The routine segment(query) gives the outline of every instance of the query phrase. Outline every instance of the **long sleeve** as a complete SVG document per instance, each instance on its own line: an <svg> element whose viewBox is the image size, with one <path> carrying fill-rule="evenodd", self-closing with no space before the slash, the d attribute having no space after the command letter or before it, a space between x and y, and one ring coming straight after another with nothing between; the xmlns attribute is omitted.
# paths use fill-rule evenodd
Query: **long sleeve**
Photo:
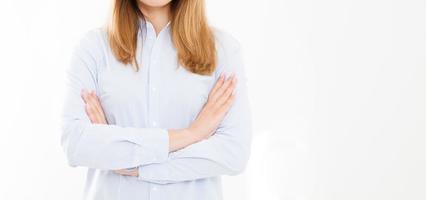
<svg viewBox="0 0 426 200"><path fill-rule="evenodd" d="M169 159L163 163L158 163L139 166L139 175L138 179L159 184L165 184L223 175L236 175L243 171L249 158L250 152L251 136L252 132L251 115L246 84L247 80L242 60L241 48L238 42L237 48L226 55L227 57L226 67L218 70L217 74L224 72L227 74L234 72L237 77L236 98L234 103L219 126L214 135L207 139L170 154Z"/></svg>
<svg viewBox="0 0 426 200"><path fill-rule="evenodd" d="M91 124L91 123L85 111L85 104L80 95L82 89L88 89L97 91L98 86L97 81L98 66L102 59L102 48L99 44L99 37L98 32L93 31L86 34L85 36L75 48L72 54L70 65L66 72L66 81L67 79L65 98L61 117L62 127L61 144L66 155L69 165L74 166L83 166L91 168L104 169L120 169L134 167L141 165L153 163L158 163L166 161L168 157L169 140L167 130L159 128L145 128L121 127L117 125Z"/></svg>

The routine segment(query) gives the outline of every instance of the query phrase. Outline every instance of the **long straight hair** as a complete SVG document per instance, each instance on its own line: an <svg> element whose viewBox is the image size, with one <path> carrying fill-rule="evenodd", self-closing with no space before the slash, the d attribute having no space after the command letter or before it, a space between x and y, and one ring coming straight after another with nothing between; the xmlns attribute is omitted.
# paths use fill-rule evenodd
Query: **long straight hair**
<svg viewBox="0 0 426 200"><path fill-rule="evenodd" d="M178 61L181 65L191 72L202 75L210 75L215 70L216 64L216 55L215 42L213 32L209 26L205 14L205 5L204 0L171 0L171 35L174 46L176 48ZM107 27L108 31L108 38L110 46L115 57L121 62L125 64L130 64L135 67L136 71L140 70L136 59L137 37L139 26L139 18L143 16L138 5L138 0L114 0L111 20Z"/></svg>

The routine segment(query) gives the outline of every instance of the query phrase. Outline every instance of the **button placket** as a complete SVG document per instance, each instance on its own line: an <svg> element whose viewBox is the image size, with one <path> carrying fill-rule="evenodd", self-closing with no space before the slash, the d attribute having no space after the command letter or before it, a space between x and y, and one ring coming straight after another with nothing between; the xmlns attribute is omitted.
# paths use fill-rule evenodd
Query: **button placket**
<svg viewBox="0 0 426 200"><path fill-rule="evenodd" d="M158 96L157 81L159 80L158 73L159 67L157 66L158 62L157 63L159 51L160 37L153 39L151 53L150 57L149 84L149 92L150 112L149 116L150 126L154 127L154 128L158 127L158 118L159 108L158 101L159 97Z"/></svg>
<svg viewBox="0 0 426 200"><path fill-rule="evenodd" d="M151 184L150 191L150 199L162 199L161 197L161 193L159 187L156 185Z"/></svg>

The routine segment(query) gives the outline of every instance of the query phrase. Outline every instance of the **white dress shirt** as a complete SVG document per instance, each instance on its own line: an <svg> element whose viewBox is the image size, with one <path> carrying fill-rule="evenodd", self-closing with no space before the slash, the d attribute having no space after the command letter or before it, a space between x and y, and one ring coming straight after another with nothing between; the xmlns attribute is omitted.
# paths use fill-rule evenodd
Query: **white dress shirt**
<svg viewBox="0 0 426 200"><path fill-rule="evenodd" d="M177 62L177 52L172 43L169 23L157 36L151 23L142 19L138 37L137 60L141 70L137 72L129 65L124 65L115 58L109 46L105 30L100 28L92 30L85 34L73 51L70 66L67 71L67 90L62 116L62 132L61 143L70 166L80 166L88 168L84 195L84 199L107 200L214 200L222 199L220 175L236 175L244 170L250 154L251 132L251 116L246 85L246 78L242 60L240 44L231 36L214 28L217 53L217 68L211 76L200 75L189 72ZM226 74L235 73L238 80L235 101L216 131L211 137L175 152L169 153L168 129L186 128L191 124L207 100L208 94L222 71ZM80 95L82 89L94 90L100 99L108 124L92 124L85 111L85 104ZM138 167L139 177L124 176L114 173L114 169L134 168Z"/></svg>

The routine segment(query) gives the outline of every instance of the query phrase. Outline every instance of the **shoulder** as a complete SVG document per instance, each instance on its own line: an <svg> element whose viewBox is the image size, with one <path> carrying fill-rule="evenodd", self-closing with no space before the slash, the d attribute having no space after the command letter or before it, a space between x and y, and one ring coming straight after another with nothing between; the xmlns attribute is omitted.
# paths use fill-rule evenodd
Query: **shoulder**
<svg viewBox="0 0 426 200"><path fill-rule="evenodd" d="M98 49L103 46L104 46L107 39L106 29L104 27L100 27L98 28L94 28L90 30L87 31L80 36L80 38L74 47L75 50L89 50L87 51L93 50L91 51Z"/></svg>
<svg viewBox="0 0 426 200"><path fill-rule="evenodd" d="M215 39L217 51L220 53L231 53L237 51L241 49L241 45L240 41L231 34L221 29L214 27L212 27L212 29Z"/></svg>
<svg viewBox="0 0 426 200"><path fill-rule="evenodd" d="M73 59L88 64L90 68L95 68L105 62L107 56L106 53L108 50L107 33L105 27L100 27L98 28L94 28L83 33L74 45L72 53Z"/></svg>
<svg viewBox="0 0 426 200"><path fill-rule="evenodd" d="M212 28L215 38L215 43L217 54L217 67L215 71L215 75L218 76L222 72L229 73L234 72L238 72L243 70L242 47L242 46L239 40L229 33L217 28Z"/></svg>

